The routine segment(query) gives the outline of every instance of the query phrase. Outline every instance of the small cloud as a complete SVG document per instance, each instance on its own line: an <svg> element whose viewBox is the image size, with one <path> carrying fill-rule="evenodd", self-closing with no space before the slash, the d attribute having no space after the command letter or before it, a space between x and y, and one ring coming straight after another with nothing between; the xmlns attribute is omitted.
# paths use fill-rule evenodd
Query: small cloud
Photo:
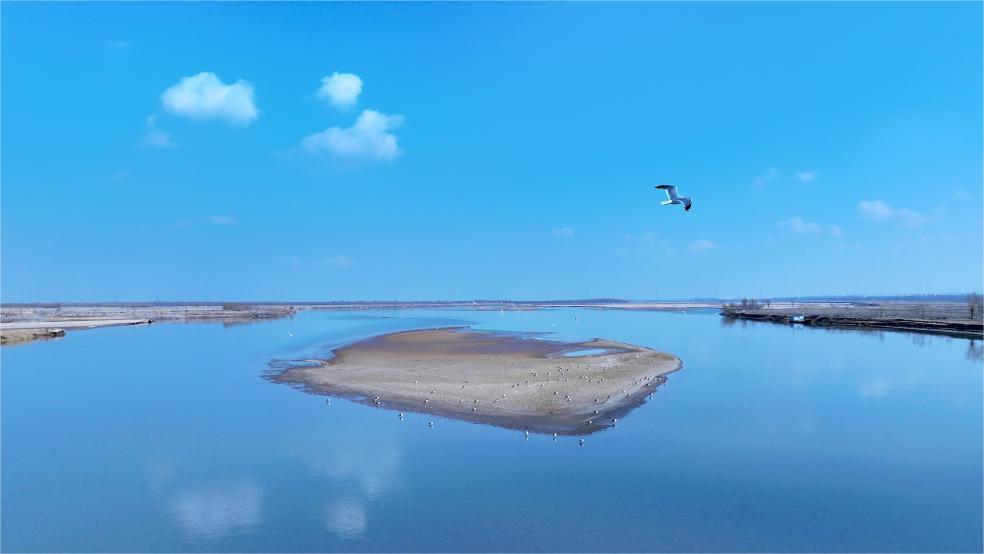
<svg viewBox="0 0 984 554"><path fill-rule="evenodd" d="M105 48L118 49L125 49L131 47L131 42L124 40L109 40L104 43Z"/></svg>
<svg viewBox="0 0 984 554"><path fill-rule="evenodd" d="M803 182L809 182L814 180L817 176L816 172L811 170L805 171L797 171L795 174L796 179Z"/></svg>
<svg viewBox="0 0 984 554"><path fill-rule="evenodd" d="M145 147L152 148L167 148L175 146L175 144L170 133L166 131L158 129L150 129L145 133L141 139L140 144Z"/></svg>
<svg viewBox="0 0 984 554"><path fill-rule="evenodd" d="M623 239L627 242L634 242L638 241L645 242L651 242L655 241L656 237L655 232L645 232L640 235L630 234L625 234Z"/></svg>
<svg viewBox="0 0 984 554"><path fill-rule="evenodd" d="M696 240L689 243L688 249L692 252L698 253L707 251L718 247L719 245L711 241L703 239L699 239L701 240Z"/></svg>
<svg viewBox="0 0 984 554"><path fill-rule="evenodd" d="M795 234L804 235L814 235L828 233L833 236L839 236L843 234L842 230L839 226L833 225L825 225L814 222L807 221L799 217L792 217L788 219L778 222L779 226Z"/></svg>
<svg viewBox="0 0 984 554"><path fill-rule="evenodd" d="M673 255L673 250L669 241L661 238L653 232L648 231L638 234L634 234L630 233L623 236L624 241L616 247L615 252L618 256L635 257L650 257L654 255L665 256Z"/></svg>
<svg viewBox="0 0 984 554"><path fill-rule="evenodd" d="M241 79L230 85L223 83L216 74L209 72L202 72L194 76L184 77L176 84L166 90L161 96L161 101L165 110L172 114L192 119L203 120L219 119L235 125L247 125L258 117L259 111L255 104L253 86L249 83Z"/></svg>
<svg viewBox="0 0 984 554"><path fill-rule="evenodd" d="M301 141L301 148L306 152L313 155L325 153L341 158L360 159L391 162L402 153L398 143L398 137L390 132L403 124L403 115L390 115L367 109L362 112L353 126L347 128L333 127L306 137Z"/></svg>
<svg viewBox="0 0 984 554"><path fill-rule="evenodd" d="M570 227L563 227L561 228L554 228L551 232L553 236L558 237L569 238L575 236L575 230Z"/></svg>
<svg viewBox="0 0 984 554"><path fill-rule="evenodd" d="M173 140L171 134L167 131L156 128L157 117L156 114L150 114L145 119L145 124L148 129L141 139L140 144L145 147L154 148L168 148L176 145Z"/></svg>
<svg viewBox="0 0 984 554"><path fill-rule="evenodd" d="M892 217L895 210L886 203L881 201L861 201L858 207L862 214L874 219L886 219Z"/></svg>
<svg viewBox="0 0 984 554"><path fill-rule="evenodd" d="M355 263L352 259L347 256L343 255L338 255L323 259L323 261L332 267L341 268L343 269L352 267Z"/></svg>
<svg viewBox="0 0 984 554"><path fill-rule="evenodd" d="M861 214L869 219L878 220L897 220L914 227L926 223L929 219L927 215L905 208L895 208L883 201L879 200L869 201L865 200L858 203L858 208Z"/></svg>
<svg viewBox="0 0 984 554"><path fill-rule="evenodd" d="M774 167L770 167L763 175L757 176L752 180L756 186L763 186L777 177L778 173L777 169Z"/></svg>
<svg viewBox="0 0 984 554"><path fill-rule="evenodd" d="M238 223L237 219L233 217L224 215L213 215L208 217L208 221L214 224L219 225L234 225Z"/></svg>
<svg viewBox="0 0 984 554"><path fill-rule="evenodd" d="M282 264L287 265L291 267L300 267L303 263L302 258L292 255L287 255L279 258L278 262Z"/></svg>
<svg viewBox="0 0 984 554"><path fill-rule="evenodd" d="M293 255L284 255L279 258L278 262L283 265L296 269L303 268L322 268L326 266L341 269L351 268L355 265L355 261L346 255L338 255L321 258L304 258Z"/></svg>
<svg viewBox="0 0 984 554"><path fill-rule="evenodd" d="M792 232L798 234L816 234L822 232L822 228L818 223L806 221L799 217L793 217L778 223L779 226L788 229Z"/></svg>
<svg viewBox="0 0 984 554"><path fill-rule="evenodd" d="M187 220L178 220L168 226L168 230L177 230L184 229L188 228L192 226L192 222Z"/></svg>
<svg viewBox="0 0 984 554"><path fill-rule="evenodd" d="M336 72L331 75L323 78L321 87L317 93L318 98L326 101L333 106L340 109L345 109L350 108L356 104L362 89L363 82L359 76L351 73L340 73Z"/></svg>

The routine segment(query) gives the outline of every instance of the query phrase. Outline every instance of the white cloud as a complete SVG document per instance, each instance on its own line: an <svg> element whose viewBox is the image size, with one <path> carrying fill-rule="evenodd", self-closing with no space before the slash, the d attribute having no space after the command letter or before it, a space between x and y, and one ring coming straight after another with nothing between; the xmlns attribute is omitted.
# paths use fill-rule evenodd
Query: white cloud
<svg viewBox="0 0 984 554"><path fill-rule="evenodd" d="M570 227L564 227L560 228L556 228L552 229L552 235L556 237L560 237L569 238L575 236L575 230Z"/></svg>
<svg viewBox="0 0 984 554"><path fill-rule="evenodd" d="M886 219L892 217L894 210L886 203L882 201L861 201L858 206L863 215L876 219Z"/></svg>
<svg viewBox="0 0 984 554"><path fill-rule="evenodd" d="M343 109L352 107L356 104L359 96L361 94L363 82L359 76L351 73L340 73L336 72L329 76L322 78L322 85L317 94L317 97L326 101L337 108Z"/></svg>
<svg viewBox="0 0 984 554"><path fill-rule="evenodd" d="M166 148L175 146L175 144L170 133L166 131L158 129L150 129L145 133L141 139L141 145L146 147L155 148Z"/></svg>
<svg viewBox="0 0 984 554"><path fill-rule="evenodd" d="M688 248L692 252L704 252L718 247L718 244L708 240L701 239L690 242Z"/></svg>
<svg viewBox="0 0 984 554"><path fill-rule="evenodd" d="M170 113L192 119L204 120L219 119L235 125L247 125L258 117L259 113L255 103L253 85L241 79L230 85L224 84L215 73L202 72L194 76L182 78L178 83L169 88L160 96L164 109Z"/></svg>
<svg viewBox="0 0 984 554"><path fill-rule="evenodd" d="M865 200L858 203L858 208L862 215L875 220L896 220L901 221L910 226L918 226L928 222L928 217L921 213L905 208L895 208L883 201L879 200L869 201Z"/></svg>
<svg viewBox="0 0 984 554"><path fill-rule="evenodd" d="M403 115L389 115L367 109L362 112L353 126L346 128L332 127L321 132L312 134L301 140L301 148L310 154L326 153L339 157L355 159L366 159L376 161L392 161L402 153L398 143L398 137L390 132L403 124Z"/></svg>
<svg viewBox="0 0 984 554"><path fill-rule="evenodd" d="M811 170L804 171L797 171L795 174L796 179L800 181L807 182L813 181L816 177L816 172Z"/></svg>
<svg viewBox="0 0 984 554"><path fill-rule="evenodd" d="M324 262L331 266L338 268L349 268L353 266L355 262L347 256L343 255L337 255L324 259Z"/></svg>
<svg viewBox="0 0 984 554"><path fill-rule="evenodd" d="M763 186L777 177L778 173L777 169L775 167L771 167L762 175L756 176L753 181L755 185L759 186Z"/></svg>
<svg viewBox="0 0 984 554"><path fill-rule="evenodd" d="M218 225L233 225L237 224L237 219L233 217L224 215L212 215L207 219L212 223Z"/></svg>
<svg viewBox="0 0 984 554"><path fill-rule="evenodd" d="M795 234L806 235L813 235L827 233L833 236L839 236L843 234L843 230L838 225L825 225L814 222L807 221L799 217L792 217L788 219L778 222L779 226L786 229Z"/></svg>

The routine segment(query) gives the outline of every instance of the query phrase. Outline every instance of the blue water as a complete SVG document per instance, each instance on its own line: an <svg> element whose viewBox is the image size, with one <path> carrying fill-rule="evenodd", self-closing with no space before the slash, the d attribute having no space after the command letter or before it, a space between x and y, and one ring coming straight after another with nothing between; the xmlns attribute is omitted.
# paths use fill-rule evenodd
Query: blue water
<svg viewBox="0 0 984 554"><path fill-rule="evenodd" d="M306 312L291 319L244 325L170 324L73 332L63 339L2 348L2 549L6 551L982 551L982 373L979 342L898 334L864 334L762 324L723 324L716 314L575 310L528 311ZM311 395L260 378L271 360L323 354L332 346L382 332L463 323L496 330L553 332L556 339L583 340L600 336L678 354L685 364L647 403L621 419L617 428L587 436L582 447L573 436L558 439L412 413L402 421L392 411Z"/></svg>
<svg viewBox="0 0 984 554"><path fill-rule="evenodd" d="M587 349L582 349L567 351L562 354L562 357L580 357L606 353L607 351L606 349L598 348L585 348Z"/></svg>

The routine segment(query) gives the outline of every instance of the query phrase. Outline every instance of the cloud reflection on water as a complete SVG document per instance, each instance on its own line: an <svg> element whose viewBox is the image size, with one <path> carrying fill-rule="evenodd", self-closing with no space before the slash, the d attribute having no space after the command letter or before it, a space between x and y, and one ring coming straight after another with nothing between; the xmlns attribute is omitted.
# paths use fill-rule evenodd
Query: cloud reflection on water
<svg viewBox="0 0 984 554"><path fill-rule="evenodd" d="M368 522L366 511L361 499L354 497L342 497L327 503L324 512L324 519L326 527L331 531L344 538L355 538L360 536L365 532Z"/></svg>
<svg viewBox="0 0 984 554"><path fill-rule="evenodd" d="M170 496L169 510L176 523L193 539L216 539L238 530L248 530L259 524L261 517L262 490L250 481L229 486L211 487L181 491Z"/></svg>
<svg viewBox="0 0 984 554"><path fill-rule="evenodd" d="M148 468L150 476L149 483L151 493L165 501L167 514L188 538L194 541L216 540L235 532L249 531L261 523L263 491L252 479L214 483L198 486L181 483L182 464L171 458L165 457L151 462Z"/></svg>
<svg viewBox="0 0 984 554"><path fill-rule="evenodd" d="M325 433L312 433L309 439L299 439L291 450L294 456L315 473L330 479L337 494L325 501L322 516L326 528L342 538L361 538L369 525L370 501L383 497L400 485L400 468L403 458L398 439L394 436L383 437L377 436L370 441L360 434L348 430L332 429L330 442L325 440Z"/></svg>

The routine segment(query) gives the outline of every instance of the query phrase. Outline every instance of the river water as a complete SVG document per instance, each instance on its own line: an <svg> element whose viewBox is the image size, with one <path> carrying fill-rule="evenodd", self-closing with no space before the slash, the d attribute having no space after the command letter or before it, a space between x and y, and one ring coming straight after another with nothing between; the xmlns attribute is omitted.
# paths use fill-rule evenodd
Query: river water
<svg viewBox="0 0 984 554"><path fill-rule="evenodd" d="M834 331L756 323L724 324L714 312L669 313L604 310L551 309L534 311L415 311L303 312L290 319L241 325L169 324L72 332L62 339L2 348L2 381L2 546L4 551L635 551L982 551L982 374L981 342L907 334ZM326 355L333 346L380 333L453 324L493 330L546 332L551 339L582 340L599 337L666 350L685 363L644 405L619 420L618 427L584 437L549 437L413 413L400 420L393 411L309 394L261 378L273 361Z"/></svg>

